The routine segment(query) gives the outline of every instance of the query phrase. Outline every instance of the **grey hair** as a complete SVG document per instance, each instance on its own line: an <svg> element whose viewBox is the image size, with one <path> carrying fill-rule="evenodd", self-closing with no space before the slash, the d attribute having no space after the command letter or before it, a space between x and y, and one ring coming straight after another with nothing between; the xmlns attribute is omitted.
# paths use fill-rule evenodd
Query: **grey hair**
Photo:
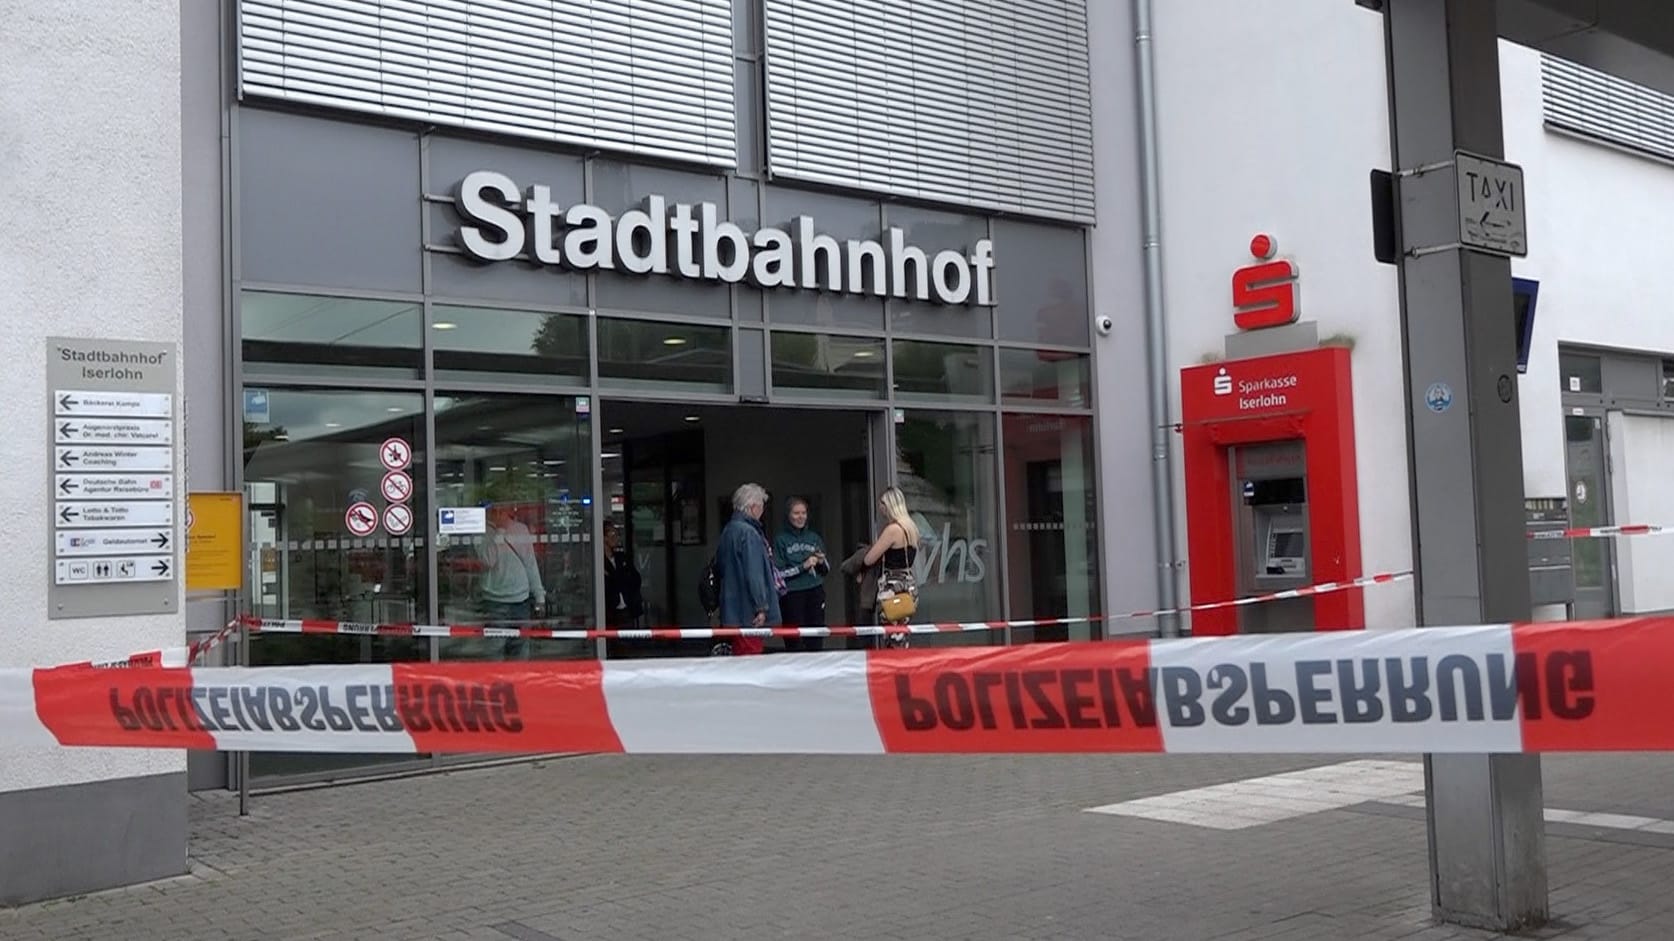
<svg viewBox="0 0 1674 941"><path fill-rule="evenodd" d="M754 482L741 485L735 492L733 496L733 505L736 511L744 511L753 505L765 506L768 499L768 493L764 488Z"/></svg>

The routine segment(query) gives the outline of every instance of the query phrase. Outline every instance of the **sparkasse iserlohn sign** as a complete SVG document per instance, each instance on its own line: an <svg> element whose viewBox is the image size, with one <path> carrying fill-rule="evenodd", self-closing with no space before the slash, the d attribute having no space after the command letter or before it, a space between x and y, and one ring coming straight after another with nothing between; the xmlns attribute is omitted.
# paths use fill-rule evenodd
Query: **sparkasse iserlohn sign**
<svg viewBox="0 0 1674 941"><path fill-rule="evenodd" d="M524 256L540 264L580 271L598 269L731 283L746 282L762 288L818 290L958 305L993 306L993 240L981 238L968 251L948 249L932 253L906 242L902 228L888 227L882 239L838 239L818 233L812 216L800 215L787 228L763 227L751 233L722 218L715 203L673 203L660 195L648 195L639 206L618 216L586 203L562 207L553 201L550 187L536 184L523 189L507 175L482 169L468 174L454 190L454 205L464 221L456 240L466 254L482 262L501 262Z"/></svg>

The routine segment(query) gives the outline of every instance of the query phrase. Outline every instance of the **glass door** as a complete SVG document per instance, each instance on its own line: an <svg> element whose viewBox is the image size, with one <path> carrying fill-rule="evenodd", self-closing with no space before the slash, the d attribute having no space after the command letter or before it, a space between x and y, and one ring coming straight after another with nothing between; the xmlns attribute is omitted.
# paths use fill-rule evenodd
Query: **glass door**
<svg viewBox="0 0 1674 941"><path fill-rule="evenodd" d="M1613 518L1609 501L1607 447L1603 415L1596 413L1573 414L1565 415L1566 465L1572 527L1610 526ZM1614 545L1610 539L1589 538L1573 540L1573 557L1576 590L1573 617L1580 619L1608 618L1616 615Z"/></svg>

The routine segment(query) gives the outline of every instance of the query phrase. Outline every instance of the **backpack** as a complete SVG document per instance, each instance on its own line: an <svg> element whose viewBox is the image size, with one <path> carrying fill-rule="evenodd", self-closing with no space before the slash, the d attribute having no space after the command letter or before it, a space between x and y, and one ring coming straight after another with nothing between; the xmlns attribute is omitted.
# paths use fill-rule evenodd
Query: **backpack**
<svg viewBox="0 0 1674 941"><path fill-rule="evenodd" d="M720 579L716 556L712 555L699 575L697 587L699 601L706 615L714 615L720 609Z"/></svg>

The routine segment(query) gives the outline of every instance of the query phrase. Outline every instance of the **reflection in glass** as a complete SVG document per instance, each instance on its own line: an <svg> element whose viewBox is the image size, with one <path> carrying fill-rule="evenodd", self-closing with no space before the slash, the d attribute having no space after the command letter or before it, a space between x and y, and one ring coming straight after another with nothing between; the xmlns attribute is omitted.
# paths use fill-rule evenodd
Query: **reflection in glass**
<svg viewBox="0 0 1674 941"><path fill-rule="evenodd" d="M428 565L424 542L428 487L424 478L423 397L415 393L268 389L269 420L245 423L243 448L250 537L249 610L255 617L410 624L428 618ZM422 661L430 659L429 640L408 637L260 634L253 636L249 654L254 665ZM379 456L391 439L406 443L412 462L400 472L410 477L410 530L391 534L381 485L387 472ZM251 757L253 774L305 773L400 759L389 756L256 753ZM376 529L363 537L351 533L348 512L357 502L370 505Z"/></svg>
<svg viewBox="0 0 1674 941"><path fill-rule="evenodd" d="M850 240L882 240L881 212L876 201L769 186L765 188L766 212L762 224L796 234L796 218L806 214L814 219L819 234L830 236L843 246ZM769 322L819 327L828 329L857 328L880 330L884 327L884 300L874 294L844 293L780 288L764 292Z"/></svg>
<svg viewBox="0 0 1674 941"><path fill-rule="evenodd" d="M435 367L439 377L454 377L476 373L513 381L544 382L554 375L586 380L589 355L586 318L578 315L468 307L434 306L431 325Z"/></svg>
<svg viewBox="0 0 1674 941"><path fill-rule="evenodd" d="M732 390L731 328L599 317L597 322L600 383L615 387L726 393Z"/></svg>
<svg viewBox="0 0 1674 941"><path fill-rule="evenodd" d="M1090 417L1008 414L1003 417L1008 554L1011 617L1017 619L1084 617L1095 611L1098 570L1092 421ZM1033 632L1036 640L1090 639L1091 624L1083 623L1063 627L1041 628Z"/></svg>
<svg viewBox="0 0 1674 941"><path fill-rule="evenodd" d="M521 626L551 622L556 626L587 627L593 619L593 557L591 539L590 422L573 397L485 395L438 395L436 399L436 494L440 527L453 531L438 533L438 602L443 622ZM586 642L543 640L529 642L488 638L445 640L439 646L443 659L590 657Z"/></svg>
<svg viewBox="0 0 1674 941"><path fill-rule="evenodd" d="M1005 341L1085 347L1090 343L1087 262L1084 233L1081 229L996 219L993 228L997 263L996 286L998 337Z"/></svg>
<svg viewBox="0 0 1674 941"><path fill-rule="evenodd" d="M1068 407L1088 407L1091 398L1090 359L1087 355L1057 351L1001 348L999 352L1001 395L1004 403L1050 402Z"/></svg>
<svg viewBox="0 0 1674 941"><path fill-rule="evenodd" d="M1602 361L1600 356L1565 352L1560 354L1560 372L1563 384L1563 392L1602 394Z"/></svg>
<svg viewBox="0 0 1674 941"><path fill-rule="evenodd" d="M262 364L274 364L269 370L282 366L288 373L331 373L416 375L422 368L422 305L410 302L365 300L296 294L245 292L241 295L240 314L246 371L262 371Z"/></svg>
<svg viewBox="0 0 1674 941"><path fill-rule="evenodd" d="M992 354L988 347L920 341L894 341L894 387L899 398L925 400L964 400L984 403L993 401L994 376Z"/></svg>
<svg viewBox="0 0 1674 941"><path fill-rule="evenodd" d="M799 333L775 332L771 339L772 381L776 392L803 390L819 391L822 398L880 399L886 395L884 343L881 339Z"/></svg>
<svg viewBox="0 0 1674 941"><path fill-rule="evenodd" d="M908 410L896 426L898 482L922 535L914 570L921 590L916 621L988 620L1000 617L997 503L994 420L990 414ZM976 632L941 636L954 642L987 643L993 639Z"/></svg>
<svg viewBox="0 0 1674 941"><path fill-rule="evenodd" d="M932 260L939 251L952 250L969 257L980 240L989 237L988 218L894 205L888 207L888 226L904 229L905 243L921 247ZM889 300L890 329L899 333L942 335L987 339L994 336L994 308L975 305L976 293L973 285L969 304L951 305L894 299ZM1009 276L1003 273L1010 266L1010 277L1025 275L1030 269L1013 266L1011 259L1002 259L992 280L1002 282Z"/></svg>
<svg viewBox="0 0 1674 941"><path fill-rule="evenodd" d="M640 275L618 270L602 270L594 273L597 309L729 318L731 311L731 289L727 284L678 276L677 236L670 232L665 241L667 265L671 274ZM653 193L664 197L667 211L679 204L696 206L706 202L722 207L723 215L742 225L744 220L729 213L726 178L717 174L700 174L666 168L627 164L604 158L592 160L591 202L616 217L629 210L646 208L646 198ZM691 257L701 257L701 240L691 236Z"/></svg>

